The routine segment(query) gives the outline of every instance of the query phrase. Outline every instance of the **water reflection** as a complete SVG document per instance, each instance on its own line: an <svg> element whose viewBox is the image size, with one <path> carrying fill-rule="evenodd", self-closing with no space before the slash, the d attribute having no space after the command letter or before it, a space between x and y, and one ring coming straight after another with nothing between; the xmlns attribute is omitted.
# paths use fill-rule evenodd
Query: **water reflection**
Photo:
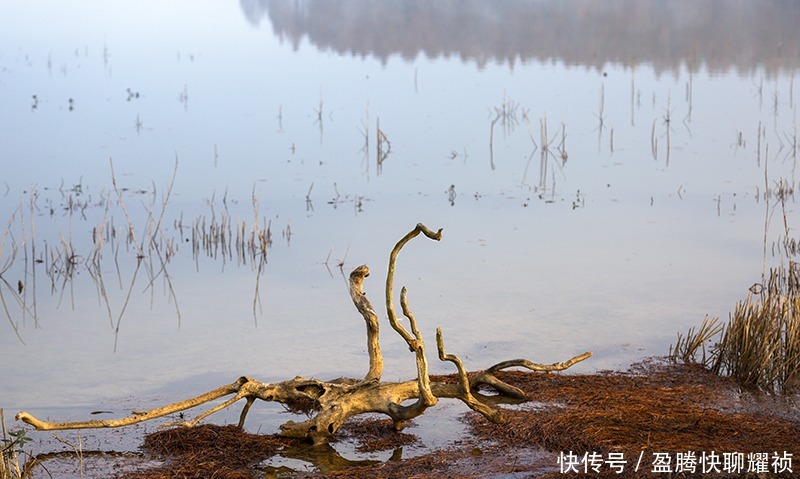
<svg viewBox="0 0 800 479"><path fill-rule="evenodd" d="M765 267L784 260L769 251L785 232L780 209L785 201L790 224L796 220L796 132L797 8L794 2L576 1L552 2L253 2L249 3L189 2L195 15L183 18L180 3L123 5L125 28L78 1L48 16L36 2L11 2L0 47L0 157L5 161L0 182L0 349L9 353L1 366L0 408L51 408L67 403L94 409L106 399L155 391L181 399L245 373L267 381L298 375L326 378L364 375L364 328L347 293L345 276L365 262L375 271L367 287L376 303L382 298L380 270L392 245L418 221L445 230L440 245L415 245L401 260L397 282L406 286L427 338L440 324L471 370L517 356L549 362L592 348L596 356L581 371L624 367L643 356L665 354L670 341L708 314L725 316ZM387 332L382 340L391 377L410 378L416 373L406 348ZM22 18L59 19L21 32ZM166 205L176 154L180 159L173 193ZM437 373L453 372L448 365L431 362Z"/></svg>
<svg viewBox="0 0 800 479"><path fill-rule="evenodd" d="M615 0L599 2L592 0L545 1L509 0L489 2L478 0L455 0L431 2L424 0L351 2L346 0L240 0L242 11L252 25L259 26L266 17L274 32L297 47L305 37L320 50L331 50L341 54L379 57L384 64L391 56L398 55L409 61L422 54L430 58L456 56L484 67L488 62L557 61L572 65L591 66L600 69L611 62L626 65L649 64L658 72L675 70L685 65L692 72L704 67L713 72L722 72L734 69L743 73L762 68L769 73L800 67L800 32L796 27L800 12L800 4L791 0L713 0L700 2L693 0Z"/></svg>

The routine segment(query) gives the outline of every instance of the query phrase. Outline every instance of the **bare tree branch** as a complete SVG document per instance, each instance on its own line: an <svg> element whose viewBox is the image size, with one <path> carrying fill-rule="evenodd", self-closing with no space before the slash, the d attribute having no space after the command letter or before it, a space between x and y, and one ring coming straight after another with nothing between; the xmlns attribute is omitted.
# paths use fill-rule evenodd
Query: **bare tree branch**
<svg viewBox="0 0 800 479"><path fill-rule="evenodd" d="M376 313L363 290L363 285L364 279L371 273L367 265L361 265L352 271L350 275L350 285L349 289L351 297L356 308L361 314L366 322L367 334L367 345L369 357L369 370L364 380L367 381L380 381L383 369L383 362L379 339L379 321Z"/></svg>

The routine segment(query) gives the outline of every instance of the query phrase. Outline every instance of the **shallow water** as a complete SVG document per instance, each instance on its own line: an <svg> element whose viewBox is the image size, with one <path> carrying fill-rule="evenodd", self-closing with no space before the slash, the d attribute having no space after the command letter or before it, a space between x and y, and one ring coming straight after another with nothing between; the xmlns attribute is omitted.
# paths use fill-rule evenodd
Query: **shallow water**
<svg viewBox="0 0 800 479"><path fill-rule="evenodd" d="M799 6L792 2L611 2L600 9L595 2L404 2L242 1L240 5L215 2L33 4L18 2L1 6L0 81L0 198L3 318L0 324L0 407L11 413L25 408L59 421L64 404L86 412L110 405L118 413L204 392L245 374L267 381L299 376L360 376L367 368L364 327L349 298L344 276L364 262L374 271L365 287L375 306L381 305L387 258L392 245L418 222L445 230L441 243L417 238L400 254L396 284L408 286L410 304L431 346L436 326L443 326L447 348L474 370L517 356L550 364L591 349L595 355L573 370L620 369L645 356L666 354L674 339L708 315L725 317L768 267L779 264L784 212L791 236L797 238L795 188ZM230 221L232 234L269 230L272 238L262 270L248 254L193 254L192 225ZM385 379L413 378L413 361L400 339L384 326ZM94 227L115 235L92 243ZM451 372L450 365L431 361L434 373ZM262 419L268 430L284 419ZM137 241L125 241L131 223Z"/></svg>

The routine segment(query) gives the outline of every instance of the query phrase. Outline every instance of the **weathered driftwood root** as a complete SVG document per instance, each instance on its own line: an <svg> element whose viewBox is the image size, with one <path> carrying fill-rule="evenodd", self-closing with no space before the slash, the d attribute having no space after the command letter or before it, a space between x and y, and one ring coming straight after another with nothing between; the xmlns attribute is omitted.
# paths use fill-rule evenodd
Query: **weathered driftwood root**
<svg viewBox="0 0 800 479"><path fill-rule="evenodd" d="M74 422L57 422L41 421L23 410L16 417L39 430L107 428L126 426L172 414L232 395L229 399L188 421L166 424L192 427L206 417L242 399L246 401L238 424L242 427L250 407L256 399L284 403L291 411L313 413L311 418L302 422L289 421L280 427L282 435L307 439L316 444L325 444L348 418L365 413L380 413L390 416L396 429L401 429L405 422L424 413L427 408L436 404L439 398L456 398L497 424L506 420L497 404L526 401L527 397L521 390L497 378L494 373L512 367L522 367L535 371L561 371L592 355L588 352L563 362L548 365L538 364L522 359L504 361L470 377L458 356L445 353L441 328L437 329L437 347L440 360L454 363L458 371L458 384L431 381L426 357L424 340L408 304L406 288L402 288L400 301L403 314L409 321L410 333L399 321L395 313L392 294L395 263L400 249L409 241L420 234L438 241L441 237L441 230L434 232L419 224L396 244L390 255L386 286L386 307L390 325L404 340L415 355L417 367L417 379L404 382L381 382L383 363L379 342L379 323L377 314L363 291L363 283L370 271L366 265L359 266L350 274L350 296L367 325L367 346L369 357L369 371L363 380L347 379L324 381L299 377L278 383L265 383L245 377L196 397L143 412L134 412L125 418ZM482 386L494 388L496 395L484 395L477 391ZM413 399L417 400L408 406L402 403Z"/></svg>

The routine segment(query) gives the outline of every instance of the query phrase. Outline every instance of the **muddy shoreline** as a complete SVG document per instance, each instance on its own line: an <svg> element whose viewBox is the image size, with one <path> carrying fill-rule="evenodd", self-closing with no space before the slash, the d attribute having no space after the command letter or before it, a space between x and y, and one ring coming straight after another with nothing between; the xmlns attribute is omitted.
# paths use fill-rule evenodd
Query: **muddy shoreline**
<svg viewBox="0 0 800 479"><path fill-rule="evenodd" d="M505 372L502 379L524 390L532 400L506 409L510 422L498 426L469 411L458 418L467 426L467 434L449 446L404 459L402 449L418 441L416 435L391 430L389 421L374 416L352 421L343 427L336 441L351 441L359 452L384 452L384 460L352 460L339 455L336 442L330 447L315 450L299 441L274 435L245 433L232 426L203 425L192 429L169 429L147 434L139 452L123 451L85 452L81 458L74 452L40 454L30 461L34 477L42 477L43 470L83 470L83 477L113 477L129 479L196 478L243 478L260 477L305 478L498 477L629 477L734 477L791 477L800 467L800 401L797 396L772 396L744 389L732 380L717 377L695 365L673 365L654 360L636 365L628 371L587 374L543 374L523 372ZM314 464L314 470L290 467L295 464ZM275 456L282 457L287 465L276 465ZM456 380L451 375L437 380Z"/></svg>

